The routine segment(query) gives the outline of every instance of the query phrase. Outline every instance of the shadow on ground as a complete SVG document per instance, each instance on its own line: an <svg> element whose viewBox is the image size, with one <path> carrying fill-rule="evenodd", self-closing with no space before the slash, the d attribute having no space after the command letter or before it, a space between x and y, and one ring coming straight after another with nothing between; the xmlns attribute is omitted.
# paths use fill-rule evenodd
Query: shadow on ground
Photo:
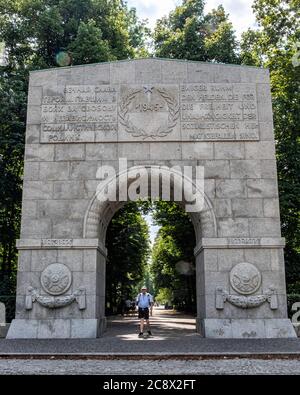
<svg viewBox="0 0 300 395"><path fill-rule="evenodd" d="M169 340L175 339L183 341L187 337L199 336L196 332L196 326L195 317L179 313L172 310L167 310L160 308L155 308L153 315L150 319L151 331L153 336L146 338L150 341ZM105 338L110 338L114 337L118 339L133 341L143 341L144 339L138 339L139 327L139 322L137 314L122 317L121 316L108 318L107 329L104 335Z"/></svg>

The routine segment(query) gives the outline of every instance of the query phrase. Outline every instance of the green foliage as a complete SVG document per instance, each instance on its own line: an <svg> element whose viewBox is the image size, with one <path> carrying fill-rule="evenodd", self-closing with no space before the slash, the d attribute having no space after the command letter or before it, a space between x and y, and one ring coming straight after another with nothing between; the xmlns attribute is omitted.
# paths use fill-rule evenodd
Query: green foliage
<svg viewBox="0 0 300 395"><path fill-rule="evenodd" d="M136 58L141 57L147 57L150 55L149 50L150 41L151 37L151 30L147 26L148 21L146 20L141 21L138 17L135 8L131 8L128 12L129 28L129 36L130 44L134 49Z"/></svg>
<svg viewBox="0 0 300 395"><path fill-rule="evenodd" d="M204 0L184 0L182 5L178 6L168 16L158 20L155 29L154 35L155 55L159 57L183 59L232 63L237 63L238 59L237 52L238 46L232 25L229 21L223 7L220 6L204 16Z"/></svg>
<svg viewBox="0 0 300 395"><path fill-rule="evenodd" d="M296 43L300 41L300 0L287 1L257 0L254 3L254 9L260 28L257 32L249 30L243 35L241 47L242 51L241 56L243 63L252 65L268 67L270 70L275 132L278 176L280 202L282 233L286 240L285 256L288 291L293 293L294 285L299 280L300 274L299 262L300 258L300 65L293 65L296 50Z"/></svg>
<svg viewBox="0 0 300 395"><path fill-rule="evenodd" d="M171 302L173 299L173 295L172 291L168 288L160 288L158 293L155 298L158 303L161 304L167 304L165 303L171 304Z"/></svg>
<svg viewBox="0 0 300 395"><path fill-rule="evenodd" d="M69 46L70 53L72 54L73 62L74 64L78 64L93 63L110 60L115 60L115 56L110 53L109 45L107 41L102 39L102 34L101 29L97 28L94 21L91 21L87 23L81 22L79 26L77 35L75 39Z"/></svg>
<svg viewBox="0 0 300 395"><path fill-rule="evenodd" d="M260 67L263 65L263 61L264 57L263 58L262 44L261 46L262 40L262 36L261 32L254 30L249 29L242 34L241 49L241 56L240 56L242 64Z"/></svg>
<svg viewBox="0 0 300 395"><path fill-rule="evenodd" d="M134 298L138 289L142 284L145 279L145 274L147 274L147 264L150 252L150 247L148 226L141 213L138 204L134 202L130 202L117 212L110 224L107 231L106 244L108 251L106 282L107 287L106 296L107 313L115 312L122 302L128 298Z"/></svg>
<svg viewBox="0 0 300 395"><path fill-rule="evenodd" d="M236 43L234 35L232 33L232 27L231 23L225 22L221 22L215 32L209 35L205 40L205 45L209 59L221 63L237 63L238 59L235 51L230 49L236 48Z"/></svg>
<svg viewBox="0 0 300 395"><path fill-rule="evenodd" d="M6 272L0 271L0 302L5 304L6 314L6 322L10 323L15 316L16 292L16 271L12 271Z"/></svg>
<svg viewBox="0 0 300 395"><path fill-rule="evenodd" d="M16 240L19 236L20 226L21 198L22 194L21 185L21 179L23 168L24 134L26 99L26 90L25 86L26 76L22 71L11 72L3 67L0 70L0 144L0 301L5 303L7 312L7 321L9 322L13 318L15 301L14 295L15 289L17 258L17 252L15 244Z"/></svg>
<svg viewBox="0 0 300 395"><path fill-rule="evenodd" d="M26 99L26 93L24 78L24 73L20 72L11 73L3 68L0 71L0 115L1 119L0 130L0 232L0 270L7 271L15 269L16 257L15 241L19 234L20 226L20 203L22 194L20 182L23 168L24 134Z"/></svg>
<svg viewBox="0 0 300 395"><path fill-rule="evenodd" d="M22 1L14 0L10 1L0 0L0 33L1 41L4 41L8 55L8 62L15 67L29 64L35 68L51 67L56 65L56 54L62 51L73 52L74 64L130 58L141 52L144 40L148 33L145 23L139 21L134 10L129 10L123 0L26 0Z"/></svg>
<svg viewBox="0 0 300 395"><path fill-rule="evenodd" d="M163 201L157 201L153 203L153 217L157 225L161 226L154 244L152 255L151 271L153 278L155 289L157 291L163 288L168 289L172 295L172 303L179 309L187 311L195 311L196 305L195 272L195 266L193 250L196 243L194 229L189 216L177 204ZM189 273L181 270L180 261L186 262L190 267Z"/></svg>

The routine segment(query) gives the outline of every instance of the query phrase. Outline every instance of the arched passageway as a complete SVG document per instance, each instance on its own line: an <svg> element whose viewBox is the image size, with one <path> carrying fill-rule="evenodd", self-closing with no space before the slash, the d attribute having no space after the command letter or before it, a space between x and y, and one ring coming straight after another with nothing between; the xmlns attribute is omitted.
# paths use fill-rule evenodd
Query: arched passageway
<svg viewBox="0 0 300 395"><path fill-rule="evenodd" d="M212 204L209 199L199 187L189 178L185 177L175 169L175 171L164 166L152 166L147 168L147 174L141 175L145 168L135 167L129 175L119 174L110 178L106 178L104 182L100 183L96 193L91 201L85 216L84 229L84 237L90 239L98 239L101 247L101 252L99 256L99 261L98 272L102 272L99 276L99 287L102 291L99 299L101 313L105 311L105 276L107 254L105 243L108 226L116 212L126 204L126 201L119 201L120 190L130 190L131 185L139 190L138 198L144 199L154 197L151 193L151 185L159 186L156 192L158 198L162 198L163 188L162 182L168 180L170 187L170 199L174 201L179 192L181 192L182 200L176 202L184 209L194 201L197 201L197 193L198 195L198 202L202 201L201 211L195 210L188 213L194 228L196 244L195 242L196 278L197 307L198 315L203 305L203 289L201 292L202 273L204 268L201 263L198 244L203 237L215 237L217 232L216 227L216 219L214 213ZM147 177L147 181L148 189L142 195L140 185L142 177ZM140 184L135 185L138 179ZM184 189L189 183L189 188Z"/></svg>

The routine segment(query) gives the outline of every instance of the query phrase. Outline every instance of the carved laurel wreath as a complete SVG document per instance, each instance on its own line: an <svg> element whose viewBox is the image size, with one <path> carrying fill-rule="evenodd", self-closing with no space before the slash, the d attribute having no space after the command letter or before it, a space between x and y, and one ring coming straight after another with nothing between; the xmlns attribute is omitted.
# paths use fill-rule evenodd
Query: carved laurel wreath
<svg viewBox="0 0 300 395"><path fill-rule="evenodd" d="M125 127L126 132L131 134L134 137L142 137L143 139L150 138L154 139L158 137L164 137L168 135L173 130L176 125L179 115L179 106L176 98L171 95L167 93L165 89L161 89L155 88L156 90L165 101L167 104L169 112L168 120L167 124L162 125L158 128L150 132L152 133L147 133L144 129L140 128L132 123L129 117L129 107L132 102L136 97L139 94L143 92L142 89L135 90L131 92L126 96L122 100L119 107L119 115L121 124Z"/></svg>

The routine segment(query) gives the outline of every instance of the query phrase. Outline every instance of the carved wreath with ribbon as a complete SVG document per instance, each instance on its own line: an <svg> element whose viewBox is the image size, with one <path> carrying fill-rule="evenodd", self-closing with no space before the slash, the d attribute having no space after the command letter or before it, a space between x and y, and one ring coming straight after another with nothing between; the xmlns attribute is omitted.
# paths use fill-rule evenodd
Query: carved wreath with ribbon
<svg viewBox="0 0 300 395"><path fill-rule="evenodd" d="M143 128L136 125L130 118L130 107L134 101L141 94L143 94L143 89L137 89L132 91L122 98L119 107L119 114L120 122L125 128L126 132L130 134L134 137L140 137L144 139L150 138L155 139L158 137L164 137L171 133L175 127L177 123L179 116L179 105L177 99L169 92L163 88L155 88L151 88L151 93L157 92L160 97L164 100L167 106L168 110L168 120L158 127L150 131L148 131Z"/></svg>

